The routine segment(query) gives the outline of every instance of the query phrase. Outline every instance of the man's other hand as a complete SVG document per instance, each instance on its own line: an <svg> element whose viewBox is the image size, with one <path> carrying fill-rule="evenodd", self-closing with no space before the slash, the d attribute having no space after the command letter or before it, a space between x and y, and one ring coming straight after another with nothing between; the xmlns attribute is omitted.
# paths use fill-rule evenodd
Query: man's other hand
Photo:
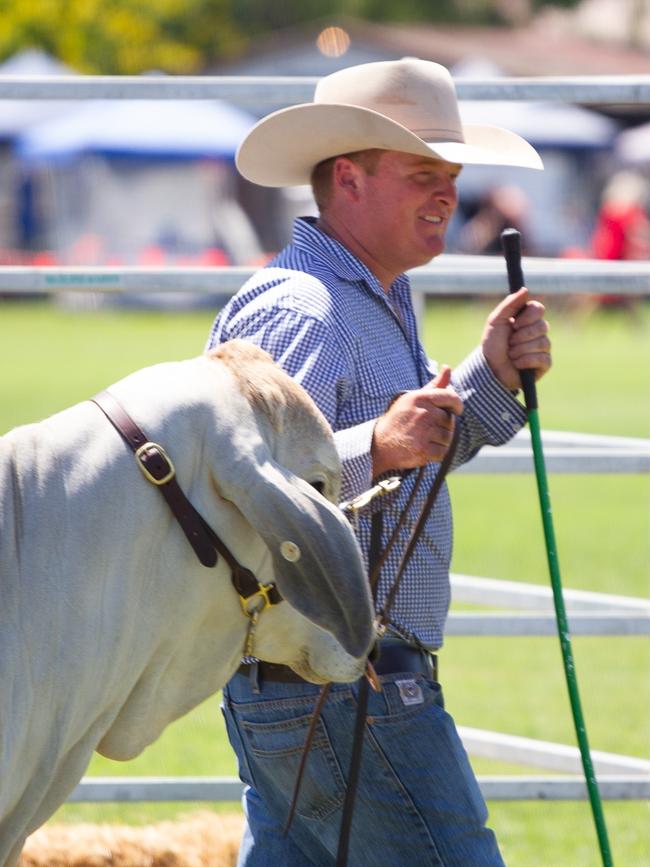
<svg viewBox="0 0 650 867"><path fill-rule="evenodd" d="M528 290L523 288L516 293L507 296L488 316L481 343L483 353L493 373L506 388L513 390L521 387L519 371L526 369L533 369L537 380L551 368L551 345L548 335L548 322L544 319L545 307L538 301L530 300Z"/></svg>
<svg viewBox="0 0 650 867"><path fill-rule="evenodd" d="M443 459L452 441L456 415L463 414L462 400L450 385L451 369L445 365L434 379L421 389L406 392L395 399L385 414L379 418L375 427L372 446L373 472L374 477L388 470L410 469Z"/></svg>

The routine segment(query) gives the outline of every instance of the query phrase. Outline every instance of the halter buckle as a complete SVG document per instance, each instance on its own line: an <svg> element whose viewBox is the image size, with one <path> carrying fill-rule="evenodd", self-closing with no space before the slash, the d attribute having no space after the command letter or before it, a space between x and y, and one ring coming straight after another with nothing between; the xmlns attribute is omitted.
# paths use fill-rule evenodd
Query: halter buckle
<svg viewBox="0 0 650 867"><path fill-rule="evenodd" d="M276 586L272 583L266 584L259 584L257 591L246 597L239 595L240 602L244 615L250 619L256 619L260 613L273 604L270 598L270 593Z"/></svg>
<svg viewBox="0 0 650 867"><path fill-rule="evenodd" d="M138 448L135 452L136 463L148 481L157 486L161 486L169 482L175 477L175 470L174 465L162 446L154 442L148 441ZM163 468L164 474L160 477L155 476L147 466L146 463L147 458L158 455L167 466Z"/></svg>

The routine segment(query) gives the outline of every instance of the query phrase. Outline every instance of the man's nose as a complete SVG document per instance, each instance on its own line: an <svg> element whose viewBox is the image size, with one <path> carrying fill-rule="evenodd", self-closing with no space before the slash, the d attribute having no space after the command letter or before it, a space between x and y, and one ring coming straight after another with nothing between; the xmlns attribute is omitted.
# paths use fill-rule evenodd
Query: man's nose
<svg viewBox="0 0 650 867"><path fill-rule="evenodd" d="M441 179L433 193L434 198L439 202L444 204L451 209L455 208L458 202L458 193L454 179L448 178L446 179Z"/></svg>

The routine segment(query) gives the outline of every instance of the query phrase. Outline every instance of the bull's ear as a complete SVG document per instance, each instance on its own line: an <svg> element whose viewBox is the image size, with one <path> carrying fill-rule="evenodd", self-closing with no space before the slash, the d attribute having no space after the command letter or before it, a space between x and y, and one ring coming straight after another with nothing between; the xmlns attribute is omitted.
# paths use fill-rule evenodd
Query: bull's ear
<svg viewBox="0 0 650 867"><path fill-rule="evenodd" d="M365 655L371 643L373 632L373 611L367 577L360 550L350 526L339 510L303 480L287 471L270 459L247 466L246 478L235 484L219 484L224 496L233 502L249 523L263 539L271 554L278 588L289 604L313 622L332 633L348 653L357 658Z"/></svg>

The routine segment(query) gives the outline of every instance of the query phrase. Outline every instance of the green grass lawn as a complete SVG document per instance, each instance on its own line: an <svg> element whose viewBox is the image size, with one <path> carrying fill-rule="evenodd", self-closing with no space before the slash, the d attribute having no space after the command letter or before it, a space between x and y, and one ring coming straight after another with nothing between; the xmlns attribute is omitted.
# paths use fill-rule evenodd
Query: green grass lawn
<svg viewBox="0 0 650 867"><path fill-rule="evenodd" d="M200 353L212 319L211 312L76 311L44 303L1 303L0 308L0 431L38 419L84 398L133 370L151 363ZM582 319L559 307L548 310L554 344L554 370L539 386L541 422L544 428L650 438L650 305L645 305L635 326L616 311L599 312ZM575 743L558 643L555 639L450 638L440 656L448 708L461 724L571 744ZM621 475L549 477L563 583L568 587L647 597L650 575L650 493L647 477ZM449 481L455 510L454 571L548 584L545 555L533 476L455 476ZM647 640L635 638L582 638L572 641L591 747L645 757L650 757L650 653ZM491 817L509 867L594 867L600 863L588 803L490 803ZM232 775L236 773L215 697L167 729L162 738L131 763L114 763L96 756L88 772L98 775ZM484 302L438 301L429 304L422 334L428 352L440 362L455 364L476 344L488 306ZM628 867L650 864L650 823L646 804L622 802L604 805L616 865ZM187 811L192 805L106 805L66 805L55 818L139 822ZM476 760L477 773L521 773L529 770Z"/></svg>

